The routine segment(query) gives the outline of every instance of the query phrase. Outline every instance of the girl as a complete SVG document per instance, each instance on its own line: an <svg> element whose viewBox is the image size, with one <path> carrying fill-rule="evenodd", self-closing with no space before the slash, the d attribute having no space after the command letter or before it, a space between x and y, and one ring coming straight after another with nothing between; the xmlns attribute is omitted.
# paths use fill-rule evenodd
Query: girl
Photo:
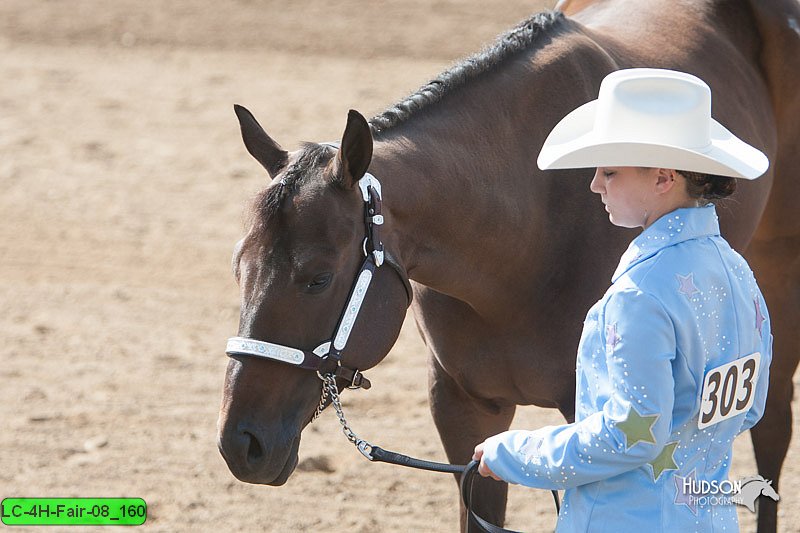
<svg viewBox="0 0 800 533"><path fill-rule="evenodd" d="M745 260L721 237L713 199L731 195L737 179L755 179L766 171L769 162L764 154L735 137L711 117L711 91L703 81L689 74L657 69L629 69L611 73L602 82L598 98L573 111L558 123L545 142L538 160L541 169L597 167L590 189L599 195L613 225L645 228L623 254L607 292L588 312L577 354L575 423L529 431L507 431L476 446L474 458L484 476L543 489L566 489L557 527L558 531L738 531L736 510L723 493L700 493L706 482L728 480L733 438L759 421L765 405L771 349L770 323L764 299Z"/></svg>

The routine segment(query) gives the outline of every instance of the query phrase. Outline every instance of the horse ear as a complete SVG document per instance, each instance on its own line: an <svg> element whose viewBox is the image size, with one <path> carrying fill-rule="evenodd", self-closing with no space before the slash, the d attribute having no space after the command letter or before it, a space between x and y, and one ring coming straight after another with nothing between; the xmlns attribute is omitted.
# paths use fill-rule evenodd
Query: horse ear
<svg viewBox="0 0 800 533"><path fill-rule="evenodd" d="M239 121L244 143L248 151L267 171L273 179L286 166L288 159L288 153L281 148L264 130L249 110L239 105L234 105L234 109Z"/></svg>
<svg viewBox="0 0 800 533"><path fill-rule="evenodd" d="M369 124L365 118L358 112L350 109L347 123L340 147L330 169L330 179L346 188L351 188L364 176L370 164L373 151L373 141Z"/></svg>

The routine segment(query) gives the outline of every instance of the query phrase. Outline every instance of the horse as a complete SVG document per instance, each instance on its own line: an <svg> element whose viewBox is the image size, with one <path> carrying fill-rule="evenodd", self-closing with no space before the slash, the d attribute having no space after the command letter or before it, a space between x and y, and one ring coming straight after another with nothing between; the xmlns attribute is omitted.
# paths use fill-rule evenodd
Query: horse
<svg viewBox="0 0 800 533"><path fill-rule="evenodd" d="M738 481L741 485L741 491L731 500L738 504L746 506L751 512L755 512L756 508L756 501L761 495L766 496L776 502L779 501L780 497L775 489L772 485L772 481L766 480L761 475L755 475L744 478Z"/></svg>
<svg viewBox="0 0 800 533"><path fill-rule="evenodd" d="M612 226L588 186L591 173L584 170L539 171L535 160L547 133L567 112L596 97L603 76L628 66L666 68L689 72L708 82L713 92L714 116L745 141L767 153L772 165L765 176L740 185L733 198L718 205L722 234L752 265L773 317L774 353L765 415L751 433L759 472L777 485L791 432L792 377L798 362L800 335L795 325L800 317L800 220L795 214L799 188L790 181L800 173L800 94L796 90L800 68L800 7L795 0L594 0L562 0L553 11L538 14L498 38L492 46L458 64L369 121L356 111L350 111L339 146L308 143L289 153L270 137L247 109L236 107L245 147L272 179L253 204L250 229L234 250L233 264L242 299L238 336L297 349L277 349L276 355L308 361L333 349L326 342L337 327L355 277L364 272L365 256L379 253L383 267L374 268L345 349L338 350L340 385L360 380L362 372L378 365L395 343L409 305L429 355L429 405L448 460L461 465L469 460L476 444L508 428L519 404L558 409L566 421L574 421L575 353L586 311L605 292L619 257L636 233ZM234 354L228 362L218 425L218 446L231 472L243 482L283 485L295 469L301 432L326 403L317 374L296 364ZM483 479L474 487L475 512L496 524L504 523L507 485ZM374 225L365 218L365 178L373 176L382 185L379 249L365 232ZM767 499L759 510L758 527L762 533L777 529L777 503Z"/></svg>

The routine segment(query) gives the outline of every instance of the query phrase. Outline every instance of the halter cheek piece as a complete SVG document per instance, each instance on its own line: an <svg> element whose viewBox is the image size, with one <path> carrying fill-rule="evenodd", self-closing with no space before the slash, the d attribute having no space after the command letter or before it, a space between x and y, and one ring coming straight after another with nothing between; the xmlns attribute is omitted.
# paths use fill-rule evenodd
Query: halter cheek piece
<svg viewBox="0 0 800 533"><path fill-rule="evenodd" d="M241 337L233 337L228 340L226 350L227 356L249 356L260 357L293 365L300 368L316 371L319 377L324 380L323 376L330 374L349 383L349 388L370 388L372 383L357 369L343 366L342 359L343 353L377 268L381 267L385 261L397 272L404 284L407 294L409 306L412 300L412 291L407 276L402 268L384 249L379 230L384 221L381 212L382 197L381 186L375 177L368 173L357 182L364 202L364 216L366 236L362 246L365 257L358 272L332 338L322 343L312 351L305 350L259 340Z"/></svg>

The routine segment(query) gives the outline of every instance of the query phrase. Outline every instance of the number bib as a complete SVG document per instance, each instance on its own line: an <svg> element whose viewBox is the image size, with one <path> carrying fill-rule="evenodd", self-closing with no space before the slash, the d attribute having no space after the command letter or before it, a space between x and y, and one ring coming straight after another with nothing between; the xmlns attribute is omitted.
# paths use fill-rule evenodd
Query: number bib
<svg viewBox="0 0 800 533"><path fill-rule="evenodd" d="M701 405L698 428L702 429L746 412L751 406L755 397L755 388L759 370L761 354L756 352L710 370L706 374L701 395Z"/></svg>

